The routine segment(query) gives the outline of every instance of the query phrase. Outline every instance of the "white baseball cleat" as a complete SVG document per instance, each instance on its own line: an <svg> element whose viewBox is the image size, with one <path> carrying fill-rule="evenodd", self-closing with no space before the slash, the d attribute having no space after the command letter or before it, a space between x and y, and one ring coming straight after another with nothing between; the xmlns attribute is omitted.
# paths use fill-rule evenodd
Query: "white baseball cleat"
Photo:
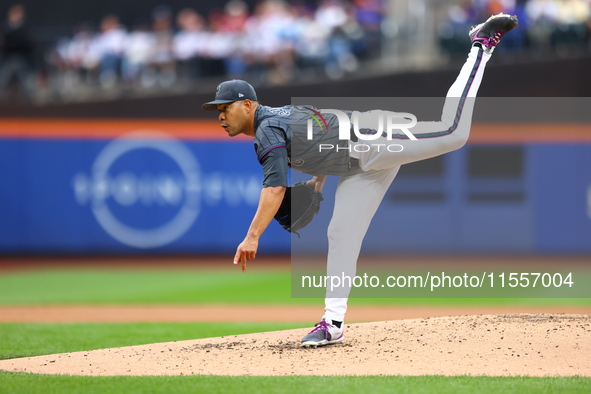
<svg viewBox="0 0 591 394"><path fill-rule="evenodd" d="M302 339L302 347L315 347L338 343L343 341L344 337L344 322L341 322L339 327L333 323L330 319L323 318L320 322L315 325L315 328Z"/></svg>

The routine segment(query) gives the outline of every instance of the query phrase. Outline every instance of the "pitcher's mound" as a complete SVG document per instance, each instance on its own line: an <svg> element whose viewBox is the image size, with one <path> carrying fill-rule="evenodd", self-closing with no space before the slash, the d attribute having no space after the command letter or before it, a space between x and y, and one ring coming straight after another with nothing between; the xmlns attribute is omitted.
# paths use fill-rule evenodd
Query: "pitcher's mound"
<svg viewBox="0 0 591 394"><path fill-rule="evenodd" d="M87 375L188 375L196 374L213 375L478 375L501 376L523 375L534 376L591 376L591 316L579 315L518 315L503 315L456 316L346 325L345 341L339 344L307 349L300 347L300 340L310 329L301 329L116 348L0 361L0 370L50 374Z"/></svg>

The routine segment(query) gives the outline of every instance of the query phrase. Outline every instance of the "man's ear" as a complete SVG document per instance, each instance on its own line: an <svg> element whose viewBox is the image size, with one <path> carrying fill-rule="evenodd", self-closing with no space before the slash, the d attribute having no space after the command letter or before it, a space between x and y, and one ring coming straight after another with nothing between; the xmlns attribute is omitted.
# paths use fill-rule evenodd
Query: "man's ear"
<svg viewBox="0 0 591 394"><path fill-rule="evenodd" d="M243 101L244 104L247 109L247 113L249 113L255 111L258 107L260 105L258 101L254 100L255 101L247 99Z"/></svg>

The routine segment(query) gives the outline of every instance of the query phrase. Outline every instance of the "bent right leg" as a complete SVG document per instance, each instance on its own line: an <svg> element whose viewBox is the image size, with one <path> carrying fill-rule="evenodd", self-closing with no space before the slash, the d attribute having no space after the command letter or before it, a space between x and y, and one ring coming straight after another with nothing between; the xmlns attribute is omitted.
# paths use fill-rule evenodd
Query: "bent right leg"
<svg viewBox="0 0 591 394"><path fill-rule="evenodd" d="M334 211L328 229L329 248L327 262L327 277L348 277L352 279L356 274L356 266L362 243L371 221L390 185L398 172L398 168L379 171L360 172L352 175L345 175L341 177L336 191ZM337 321L343 321L347 306L347 301L351 287L344 285L333 289L327 288L325 304L325 317Z"/></svg>

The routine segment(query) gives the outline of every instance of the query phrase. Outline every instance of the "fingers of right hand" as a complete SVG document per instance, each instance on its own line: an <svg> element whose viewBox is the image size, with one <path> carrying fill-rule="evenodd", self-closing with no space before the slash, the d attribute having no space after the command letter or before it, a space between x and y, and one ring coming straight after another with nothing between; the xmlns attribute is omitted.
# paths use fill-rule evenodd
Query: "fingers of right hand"
<svg viewBox="0 0 591 394"><path fill-rule="evenodd" d="M239 250L238 250L235 255L233 262L234 265L236 265L240 263L242 258L242 252Z"/></svg>

